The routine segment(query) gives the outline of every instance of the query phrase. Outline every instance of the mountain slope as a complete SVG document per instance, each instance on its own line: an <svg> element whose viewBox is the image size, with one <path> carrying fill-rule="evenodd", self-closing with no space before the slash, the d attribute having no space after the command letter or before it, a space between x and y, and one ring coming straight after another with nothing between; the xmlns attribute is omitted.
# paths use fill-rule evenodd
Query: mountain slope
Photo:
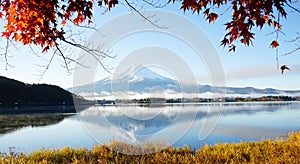
<svg viewBox="0 0 300 164"><path fill-rule="evenodd" d="M95 94L100 98L107 98L113 94L117 94L122 93L141 96L146 94L146 97L150 95L158 89L162 96L167 96L162 94L167 94L172 97L178 97L182 92L186 95L190 95L193 97L200 94L200 96L212 95L212 93L221 94L221 95L225 93L227 97L244 97L251 96L258 97L256 96L278 95L300 96L300 91L296 90L292 91L279 90L270 88L263 89L259 89L251 87L213 87L209 85L189 84L181 83L173 79L158 74L150 69L143 67L139 66L135 66L127 69L112 78L106 78L102 80L96 82L92 84L81 86L74 88L69 88L69 91L84 96L87 98L90 96L94 98Z"/></svg>
<svg viewBox="0 0 300 164"><path fill-rule="evenodd" d="M0 106L33 106L66 105L74 105L73 101L73 97L78 100L86 101L84 99L69 92L57 86L44 84L26 84L22 82L0 76Z"/></svg>

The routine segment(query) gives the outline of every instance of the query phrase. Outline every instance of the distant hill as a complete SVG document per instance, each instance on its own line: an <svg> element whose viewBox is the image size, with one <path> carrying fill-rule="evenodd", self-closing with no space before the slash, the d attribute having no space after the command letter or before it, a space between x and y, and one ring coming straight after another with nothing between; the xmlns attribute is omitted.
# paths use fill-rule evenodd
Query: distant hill
<svg viewBox="0 0 300 164"><path fill-rule="evenodd" d="M0 107L21 106L63 106L61 105L70 106L74 106L73 96L76 100L85 102L86 100L57 86L45 84L28 84L15 80L0 76Z"/></svg>

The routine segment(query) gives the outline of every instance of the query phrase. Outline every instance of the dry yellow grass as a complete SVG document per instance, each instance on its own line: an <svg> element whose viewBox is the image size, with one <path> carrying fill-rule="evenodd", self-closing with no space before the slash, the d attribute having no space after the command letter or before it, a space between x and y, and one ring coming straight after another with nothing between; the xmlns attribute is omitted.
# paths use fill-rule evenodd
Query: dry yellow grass
<svg viewBox="0 0 300 164"><path fill-rule="evenodd" d="M189 147L175 148L170 146L161 150L161 144L148 143L142 146L130 145L122 142L114 141L106 146L102 145L95 146L90 150L83 148L79 148L75 149L68 147L52 150L39 150L29 154L21 153L17 154L13 153L5 154L0 154L0 162L3 163L78 163L148 163L202 163L279 163L300 163L300 132L290 133L287 138L275 140L264 140L257 142L224 143L213 145L207 145L196 151L191 151ZM134 155L124 154L114 151L116 147L120 150L124 150L129 153L136 153L142 155ZM146 154L150 151L155 151L154 153Z"/></svg>

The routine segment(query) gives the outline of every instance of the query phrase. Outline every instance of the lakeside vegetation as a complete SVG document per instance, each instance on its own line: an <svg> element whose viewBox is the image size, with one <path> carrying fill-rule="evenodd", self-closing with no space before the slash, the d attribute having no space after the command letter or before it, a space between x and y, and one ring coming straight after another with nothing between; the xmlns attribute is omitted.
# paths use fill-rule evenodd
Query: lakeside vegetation
<svg viewBox="0 0 300 164"><path fill-rule="evenodd" d="M175 98L171 99L159 98L146 98L138 99L118 100L120 99L114 100L104 100L106 99L101 100L97 100L97 104L101 105L130 104L144 105L147 104L159 104L163 105L174 104L197 103L201 104L202 103L226 102L273 102L294 101L300 101L300 97L284 96L278 95L280 96L271 96L251 97L235 97L215 98Z"/></svg>
<svg viewBox="0 0 300 164"><path fill-rule="evenodd" d="M37 150L29 154L23 153L15 153L11 152L7 154L3 153L0 153L0 162L3 163L300 163L300 131L294 133L290 133L287 137L283 137L276 140L263 140L259 142L250 142L230 143L220 143L213 145L206 145L197 150L192 150L188 147L175 148L170 146L160 151L160 145L149 143L143 146L142 150L140 146L136 146L121 142L113 141L109 144L105 146L103 145L94 146L91 150L84 148L78 148L74 149L69 147L65 147L61 149ZM116 147L123 152L131 151L131 153L142 154L140 155L136 155L124 154L114 151ZM155 152L149 154L146 152Z"/></svg>
<svg viewBox="0 0 300 164"><path fill-rule="evenodd" d="M59 87L54 85L42 84L28 84L15 80L0 76L0 107L12 107L35 106L73 106L75 100L79 102L89 102L83 98L63 89ZM70 112L74 112L75 110L71 108ZM0 112L6 109L0 108Z"/></svg>

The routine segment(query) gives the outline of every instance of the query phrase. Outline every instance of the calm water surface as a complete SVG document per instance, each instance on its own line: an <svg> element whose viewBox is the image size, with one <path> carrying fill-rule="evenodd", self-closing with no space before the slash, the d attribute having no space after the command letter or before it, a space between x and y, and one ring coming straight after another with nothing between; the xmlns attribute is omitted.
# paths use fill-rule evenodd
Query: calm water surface
<svg viewBox="0 0 300 164"><path fill-rule="evenodd" d="M263 139L273 139L285 135L289 132L300 130L300 102L256 102L254 103L226 103L222 105L218 104L193 104L166 106L152 106L148 107L134 106L108 106L104 107L100 106L89 107L76 114L46 114L24 115L0 115L0 151L4 152L8 152L10 147L15 151L25 151L30 152L36 149L47 148L58 148L66 146L77 147L85 147L90 148L95 144L107 143L113 139L124 141L131 143L138 143L146 141L162 141L175 146L189 145L193 148L198 148L205 144L213 144L219 142L257 141Z"/></svg>

